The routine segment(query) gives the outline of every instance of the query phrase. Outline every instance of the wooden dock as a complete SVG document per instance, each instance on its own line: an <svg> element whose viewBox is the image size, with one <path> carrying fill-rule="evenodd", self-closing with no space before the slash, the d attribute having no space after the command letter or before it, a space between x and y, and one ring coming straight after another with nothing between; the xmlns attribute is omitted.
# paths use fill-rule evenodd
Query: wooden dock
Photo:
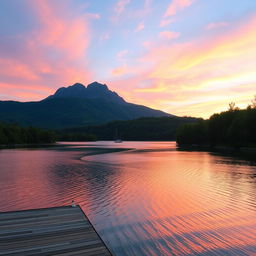
<svg viewBox="0 0 256 256"><path fill-rule="evenodd" d="M22 211L0 213L0 255L3 256L33 256L45 256L52 255L67 256L71 255L80 256L95 256L111 256L110 252L92 225L79 206L74 207L70 206L60 207L28 210Z"/></svg>

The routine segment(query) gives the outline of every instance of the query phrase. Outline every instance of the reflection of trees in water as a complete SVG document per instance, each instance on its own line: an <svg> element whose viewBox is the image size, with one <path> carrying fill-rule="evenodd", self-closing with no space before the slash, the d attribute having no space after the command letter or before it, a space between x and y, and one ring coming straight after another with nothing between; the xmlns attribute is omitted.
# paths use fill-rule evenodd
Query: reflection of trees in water
<svg viewBox="0 0 256 256"><path fill-rule="evenodd" d="M210 172L211 178L214 182L217 189L221 189L225 192L225 196L230 198L229 202L232 206L243 207L246 205L246 207L255 207L256 209L256 204L251 202L256 202L256 167L255 162L249 161L242 158L236 158L219 154L218 155L214 154L211 158L211 164L212 168L209 168Z"/></svg>

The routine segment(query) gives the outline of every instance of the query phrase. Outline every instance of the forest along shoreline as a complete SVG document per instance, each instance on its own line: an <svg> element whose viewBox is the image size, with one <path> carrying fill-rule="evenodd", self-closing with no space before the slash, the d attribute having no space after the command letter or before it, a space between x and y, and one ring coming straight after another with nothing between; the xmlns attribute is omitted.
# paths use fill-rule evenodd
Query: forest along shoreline
<svg viewBox="0 0 256 256"><path fill-rule="evenodd" d="M256 97L246 109L240 109L236 107L234 102L229 104L229 110L217 114L213 114L209 119L182 125L177 129L177 143L180 148L190 148L211 149L221 151L234 151L253 154L256 154Z"/></svg>

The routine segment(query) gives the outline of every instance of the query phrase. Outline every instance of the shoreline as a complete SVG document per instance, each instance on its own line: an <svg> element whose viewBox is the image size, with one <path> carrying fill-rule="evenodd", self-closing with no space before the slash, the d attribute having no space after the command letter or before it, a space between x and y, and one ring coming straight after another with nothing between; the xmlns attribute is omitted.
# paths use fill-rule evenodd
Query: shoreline
<svg viewBox="0 0 256 256"><path fill-rule="evenodd" d="M256 162L255 158L256 154L256 148L254 147L242 147L238 148L227 146L217 146L201 145L197 145L193 144L195 145L177 145L177 150L180 151L198 151L214 153L218 154L222 154L228 156L230 156L236 158L241 158L246 159L251 161Z"/></svg>

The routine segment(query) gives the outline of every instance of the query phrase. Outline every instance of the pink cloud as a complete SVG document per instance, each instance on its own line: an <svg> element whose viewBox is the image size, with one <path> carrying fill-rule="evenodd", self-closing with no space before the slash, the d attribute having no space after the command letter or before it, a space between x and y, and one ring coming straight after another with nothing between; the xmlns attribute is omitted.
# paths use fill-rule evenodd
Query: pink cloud
<svg viewBox="0 0 256 256"><path fill-rule="evenodd" d="M172 19L163 19L162 21L161 19L160 26L161 27L163 27L168 25L174 22L174 20Z"/></svg>
<svg viewBox="0 0 256 256"><path fill-rule="evenodd" d="M19 80L18 83L14 83L10 82L6 83L1 83L0 81L1 94L0 92L1 98L1 100L10 100L27 101L31 101L40 100L46 96L52 94L52 89L42 85L38 84L33 84L33 86L26 84L28 83L23 84Z"/></svg>
<svg viewBox="0 0 256 256"><path fill-rule="evenodd" d="M147 16L154 10L152 6L153 0L144 0L144 4L143 8L139 9L134 9L129 12L127 16L127 19L141 19L146 17Z"/></svg>
<svg viewBox="0 0 256 256"><path fill-rule="evenodd" d="M145 27L143 20L142 22L140 22L137 26L135 30L135 32L138 32L144 29Z"/></svg>
<svg viewBox="0 0 256 256"><path fill-rule="evenodd" d="M0 83L5 85L6 88L20 84L20 95L29 97L36 94L36 87L41 98L44 93L46 97L50 87L52 92L57 88L61 86L71 84L77 81L86 82L91 80L91 76L86 59L87 50L90 42L89 18L87 14L75 17L68 7L68 5L57 6L55 1L41 0L31 1L31 10L37 18L35 22L38 28L29 32L13 37L6 36L5 41L5 45L0 45L1 49L0 62L4 63L0 72L1 76ZM15 97L15 90L9 92L10 97ZM41 90L42 86L48 90ZM14 55L12 48L16 50Z"/></svg>
<svg viewBox="0 0 256 256"><path fill-rule="evenodd" d="M115 5L113 8L114 15L111 18L112 21L116 23L117 22L119 21L122 16L123 12L125 12L126 8L126 7L130 2L130 0L119 0Z"/></svg>
<svg viewBox="0 0 256 256"><path fill-rule="evenodd" d="M124 79L126 80L128 76L126 75L129 75L129 77L136 74L138 75L143 73L145 68L146 66L147 68L147 64L143 63L138 63L138 65L136 66L132 65L132 66L127 65L127 63L123 63L123 64L111 70L111 75L115 76L116 77L120 77L117 79ZM130 91L130 88L132 91L133 87L132 85L131 89L130 86L129 86L125 88L127 89L128 87ZM113 79L116 80L116 78Z"/></svg>
<svg viewBox="0 0 256 256"><path fill-rule="evenodd" d="M126 5L128 5L130 2L130 0L119 0L115 6L114 9L115 12L119 15L123 13L125 9Z"/></svg>
<svg viewBox="0 0 256 256"><path fill-rule="evenodd" d="M163 31L159 33L160 38L167 39L175 39L179 37L180 35L180 33L179 32L169 31Z"/></svg>
<svg viewBox="0 0 256 256"><path fill-rule="evenodd" d="M165 17L173 16L174 15L179 11L185 8L190 6L193 2L195 0L172 0L165 13L164 16Z"/></svg>
<svg viewBox="0 0 256 256"><path fill-rule="evenodd" d="M119 52L118 51L117 56L119 58L123 58L126 54L127 56L128 50L123 50Z"/></svg>
<svg viewBox="0 0 256 256"><path fill-rule="evenodd" d="M87 13L87 17L93 19L100 19L101 17L101 15L97 13Z"/></svg>
<svg viewBox="0 0 256 256"><path fill-rule="evenodd" d="M54 47L58 50L66 51L65 54L72 58L76 58L82 55L87 49L89 44L90 36L87 18L89 17L87 13L83 16L79 16L75 19L70 12L69 14L68 6L61 8L52 1L46 0L37 0L36 2L32 2L33 4L32 6L41 24L41 30L35 33L36 39L46 46Z"/></svg>
<svg viewBox="0 0 256 256"><path fill-rule="evenodd" d="M127 99L139 104L143 104L175 114L180 115L190 115L207 117L213 113L225 110L231 99L236 102L239 107L246 107L255 93L256 79L255 73L256 59L256 39L255 35L256 17L253 17L229 29L229 31L221 32L213 37L207 38L198 38L189 42L164 44L160 41L156 46L149 48L147 53L139 59L141 66L150 64L152 65L135 73L128 78L121 77L112 84L118 88L121 95L126 95ZM130 88L129 93L125 91L128 86ZM138 68L133 66L134 70ZM123 89L120 85L124 85Z"/></svg>
<svg viewBox="0 0 256 256"><path fill-rule="evenodd" d="M124 66L118 67L112 70L111 72L113 76L121 76L127 74L128 70L127 66L125 64Z"/></svg>
<svg viewBox="0 0 256 256"><path fill-rule="evenodd" d="M27 65L17 60L5 59L0 59L0 67L1 65L0 74L2 79L4 78L11 79L15 78L22 79L36 80L38 77L38 75Z"/></svg>
<svg viewBox="0 0 256 256"><path fill-rule="evenodd" d="M211 30L220 28L227 27L228 25L228 23L226 22L219 22L217 23L210 23L206 25L205 29L207 30Z"/></svg>
<svg viewBox="0 0 256 256"><path fill-rule="evenodd" d="M146 48L148 48L152 46L153 45L152 42L148 41L145 41L141 44Z"/></svg>
<svg viewBox="0 0 256 256"><path fill-rule="evenodd" d="M111 21L117 24L118 23L125 21L125 22L129 22L132 20L139 19L143 19L149 15L153 10L152 5L153 0L144 0L144 3L142 7L140 8L128 8L129 3L130 5L131 0L119 0L115 5L113 8L113 14L110 18Z"/></svg>
<svg viewBox="0 0 256 256"><path fill-rule="evenodd" d="M103 41L105 41L109 39L110 38L110 34L108 33L104 33L104 34L100 36L100 40Z"/></svg>

